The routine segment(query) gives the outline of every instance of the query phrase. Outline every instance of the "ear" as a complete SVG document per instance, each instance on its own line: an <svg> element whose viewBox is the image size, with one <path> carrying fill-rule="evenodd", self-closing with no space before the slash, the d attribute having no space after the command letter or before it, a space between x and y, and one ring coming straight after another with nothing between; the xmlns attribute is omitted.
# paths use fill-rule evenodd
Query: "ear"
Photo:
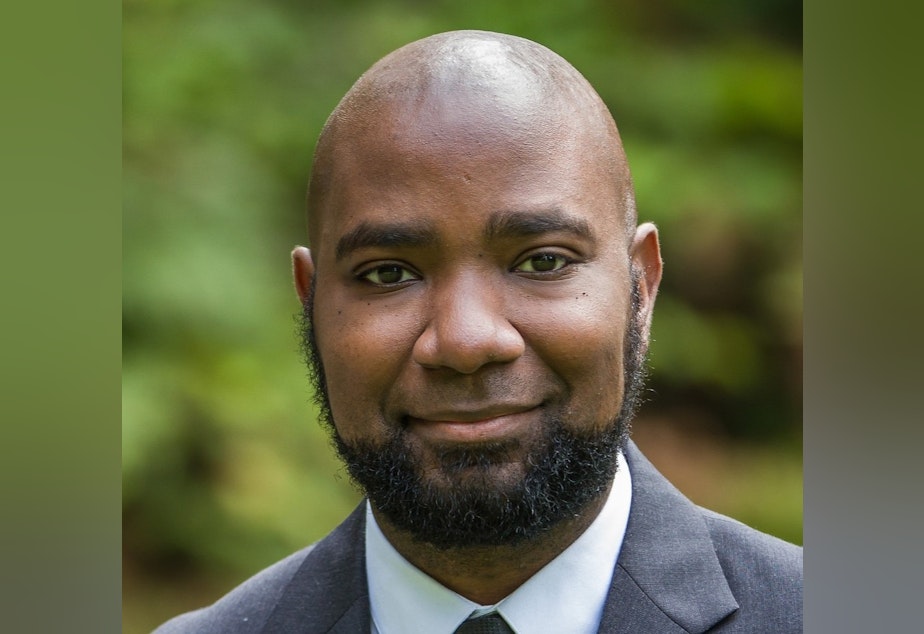
<svg viewBox="0 0 924 634"><path fill-rule="evenodd" d="M310 292L315 268L313 262L309 249L302 246L297 246L292 252L293 273L296 292L303 306L307 302Z"/></svg>
<svg viewBox="0 0 924 634"><path fill-rule="evenodd" d="M649 334L655 300L662 275L662 263L657 229L653 223L643 223L637 227L630 251L631 260L633 265L640 274L639 285L640 302L639 307L640 319L642 324L644 339L647 340Z"/></svg>

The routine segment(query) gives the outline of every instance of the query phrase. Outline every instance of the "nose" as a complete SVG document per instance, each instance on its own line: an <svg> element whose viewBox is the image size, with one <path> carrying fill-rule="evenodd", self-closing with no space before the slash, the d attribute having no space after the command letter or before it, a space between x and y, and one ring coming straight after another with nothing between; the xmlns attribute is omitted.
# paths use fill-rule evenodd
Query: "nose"
<svg viewBox="0 0 924 634"><path fill-rule="evenodd" d="M508 320L504 312L504 295L483 278L473 275L442 287L435 292L432 298L428 323L415 343L412 354L414 361L427 368L449 368L463 374L472 374L487 364L512 362L524 353L525 343L520 333Z"/></svg>

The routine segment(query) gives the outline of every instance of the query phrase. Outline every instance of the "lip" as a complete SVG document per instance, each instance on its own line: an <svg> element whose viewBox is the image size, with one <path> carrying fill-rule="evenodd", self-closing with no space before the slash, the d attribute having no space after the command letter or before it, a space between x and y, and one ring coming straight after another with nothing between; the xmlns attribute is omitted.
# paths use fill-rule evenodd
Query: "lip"
<svg viewBox="0 0 924 634"><path fill-rule="evenodd" d="M502 440L519 434L524 427L533 424L537 416L538 406L527 406L523 407L499 407L470 411L436 411L420 416L407 416L408 428L424 437L434 441L461 443L466 443Z"/></svg>

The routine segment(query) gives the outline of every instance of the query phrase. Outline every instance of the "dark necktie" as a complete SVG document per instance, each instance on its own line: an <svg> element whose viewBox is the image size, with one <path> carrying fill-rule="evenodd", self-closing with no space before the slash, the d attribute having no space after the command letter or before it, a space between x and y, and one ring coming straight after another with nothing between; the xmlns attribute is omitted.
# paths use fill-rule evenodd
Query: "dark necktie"
<svg viewBox="0 0 924 634"><path fill-rule="evenodd" d="M513 634L513 631L503 618L498 613L494 612L483 616L466 620L456 629L454 634Z"/></svg>

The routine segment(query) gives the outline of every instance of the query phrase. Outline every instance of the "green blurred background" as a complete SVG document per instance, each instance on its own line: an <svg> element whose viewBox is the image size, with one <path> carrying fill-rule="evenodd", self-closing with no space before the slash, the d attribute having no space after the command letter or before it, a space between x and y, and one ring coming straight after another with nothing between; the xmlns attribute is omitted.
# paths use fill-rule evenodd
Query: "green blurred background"
<svg viewBox="0 0 924 634"><path fill-rule="evenodd" d="M536 40L567 58L591 81L617 118L634 176L640 216L659 224L666 271L654 318L649 399L635 424L634 438L658 467L694 500L798 544L802 542L802 48L801 3L788 0L505 2L344 1L126 0L123 5L123 631L145 633L170 616L212 601L250 574L327 533L359 500L318 425L295 334L296 300L290 279L289 250L304 239L304 196L314 144L324 120L356 78L382 55L412 40L443 30L470 28L503 31Z"/></svg>

